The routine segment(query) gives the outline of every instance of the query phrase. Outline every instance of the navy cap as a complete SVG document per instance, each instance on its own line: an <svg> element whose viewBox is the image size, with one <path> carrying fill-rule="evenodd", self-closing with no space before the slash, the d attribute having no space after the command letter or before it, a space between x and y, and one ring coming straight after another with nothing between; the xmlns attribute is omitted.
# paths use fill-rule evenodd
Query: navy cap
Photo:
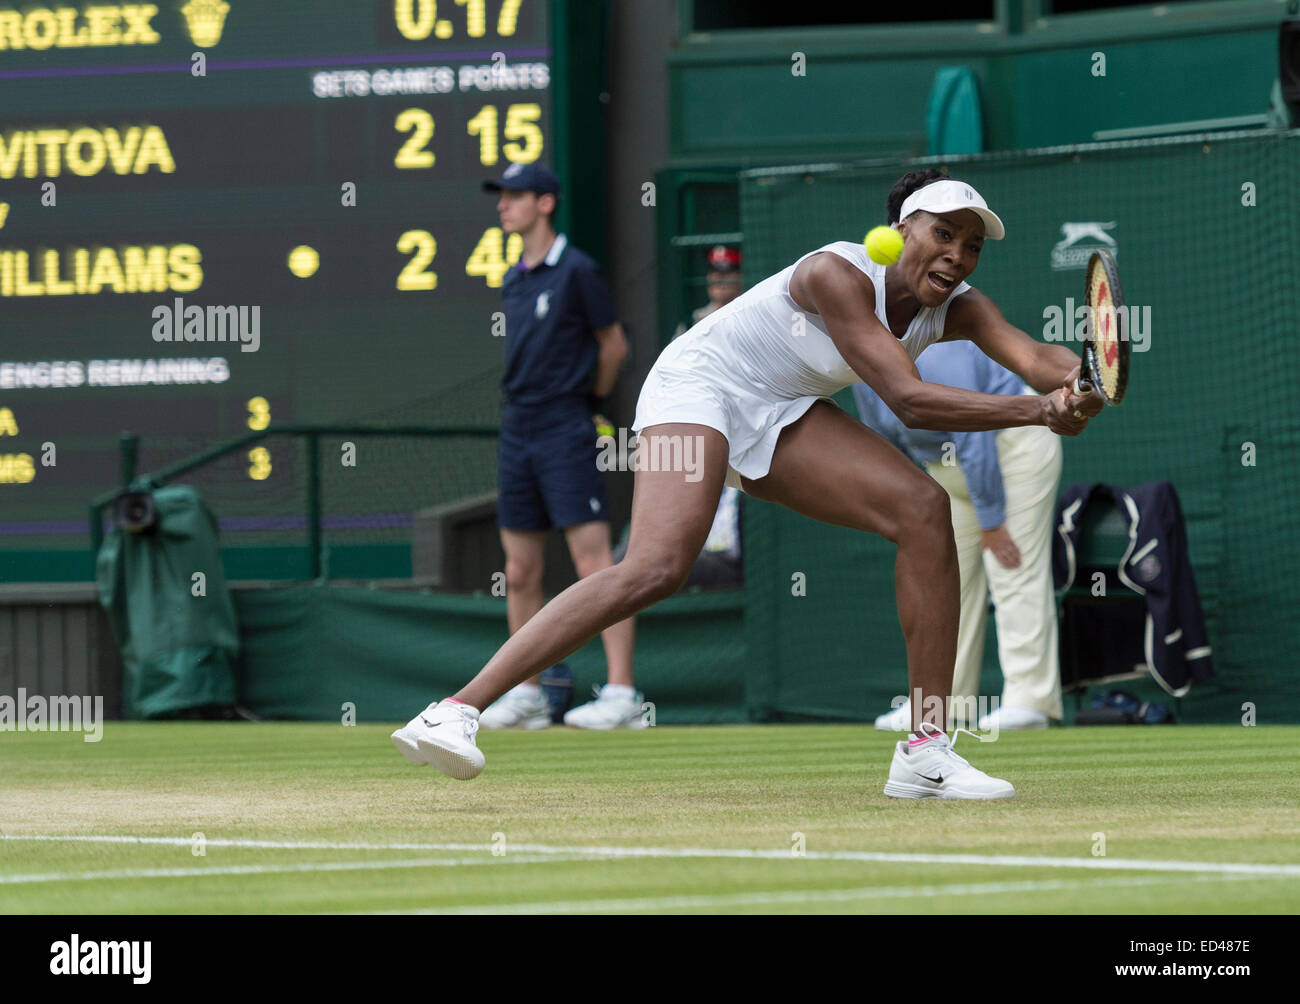
<svg viewBox="0 0 1300 1004"><path fill-rule="evenodd" d="M500 178L483 181L483 190L488 192L511 191L531 191L537 194L553 194L558 196L560 192L560 184L558 178L543 164L534 162L527 164L516 163L507 168Z"/></svg>

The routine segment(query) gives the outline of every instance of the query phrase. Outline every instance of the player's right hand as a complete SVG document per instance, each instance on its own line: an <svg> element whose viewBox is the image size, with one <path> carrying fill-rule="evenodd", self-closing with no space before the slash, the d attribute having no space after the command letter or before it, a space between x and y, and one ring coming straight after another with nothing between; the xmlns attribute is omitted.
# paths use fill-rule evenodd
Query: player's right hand
<svg viewBox="0 0 1300 1004"><path fill-rule="evenodd" d="M1105 406L1105 399L1094 386L1087 394L1080 395L1075 392L1075 387L1081 375L1081 366L1076 366L1067 377L1062 386L1069 392L1069 403L1073 409L1082 412L1085 417L1094 417L1099 414Z"/></svg>
<svg viewBox="0 0 1300 1004"><path fill-rule="evenodd" d="M1074 396L1063 386L1040 398L1043 422L1054 433L1064 436L1078 436L1087 426L1089 417L1075 407Z"/></svg>

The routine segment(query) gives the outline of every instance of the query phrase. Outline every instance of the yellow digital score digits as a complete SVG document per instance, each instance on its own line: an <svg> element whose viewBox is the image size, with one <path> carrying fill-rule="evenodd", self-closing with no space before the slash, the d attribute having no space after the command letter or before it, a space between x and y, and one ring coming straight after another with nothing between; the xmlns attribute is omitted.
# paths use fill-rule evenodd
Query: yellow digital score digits
<svg viewBox="0 0 1300 1004"><path fill-rule="evenodd" d="M437 273L425 270L436 254L436 239L426 230L409 230L402 234L397 243L397 250L404 254L415 253L399 275L396 284L398 291L423 291L432 290L437 287Z"/></svg>
<svg viewBox="0 0 1300 1004"><path fill-rule="evenodd" d="M433 116L427 111L417 108L403 110L396 118L395 127L398 132L412 132L411 137L401 146L394 159L395 166L401 169L420 169L432 167L435 162L435 154L424 148L433 136L435 127Z"/></svg>
<svg viewBox="0 0 1300 1004"><path fill-rule="evenodd" d="M544 148L544 137L538 121L541 117L541 106L536 103L523 103L507 106L502 141L498 138L499 109L488 104L465 123L468 135L479 137L479 162L485 166L497 165L501 151L511 163L532 163L540 157ZM435 123L432 114L421 108L408 108L398 114L393 125L397 133L411 133L393 157L396 168L410 170L432 168L436 161L436 155L428 146L435 133Z"/></svg>
<svg viewBox="0 0 1300 1004"><path fill-rule="evenodd" d="M518 261L522 251L523 240L520 234L511 234L505 244L504 257L502 252L503 240L503 232L498 226L486 230L467 261L465 269L467 275L474 277L482 277L489 288L499 288L502 284L505 274Z"/></svg>
<svg viewBox="0 0 1300 1004"><path fill-rule="evenodd" d="M530 163L536 161L542 153L544 142L542 131L536 123L541 116L541 106L535 103L513 104L507 108L504 132L505 143L500 145L508 160L514 163ZM480 162L485 166L495 165L498 161L498 138L497 134L499 115L497 108L489 105L484 107L472 118L467 121L467 132L472 136L478 136L480 141Z"/></svg>
<svg viewBox="0 0 1300 1004"><path fill-rule="evenodd" d="M255 396L247 401L246 405L249 415L247 422L249 429L256 431L264 430L269 426L271 418L270 405L265 397ZM271 454L266 447L255 447L248 452L249 465L247 472L249 478L258 481L268 479L272 471Z"/></svg>
<svg viewBox="0 0 1300 1004"><path fill-rule="evenodd" d="M268 479L272 471L271 456L269 450L264 447L255 447L248 452L248 459L250 463L248 470L249 479L262 480Z"/></svg>
<svg viewBox="0 0 1300 1004"><path fill-rule="evenodd" d="M504 135L507 140L523 140L523 144L516 142L508 142L502 145L508 159L516 163L531 163L540 156L543 146L543 137L540 128L535 124L541 115L541 108L537 103L512 105L508 107Z"/></svg>
<svg viewBox="0 0 1300 1004"><path fill-rule="evenodd" d="M483 278L489 288L500 288L508 269L517 263L522 253L523 240L520 234L511 234L507 240L498 226L486 230L471 253L465 265L466 276ZM408 230L402 234L397 243L397 251L412 256L398 276L395 287L402 291L427 291L437 289L438 275L427 268L437 253L437 242L429 232L424 230Z"/></svg>
<svg viewBox="0 0 1300 1004"><path fill-rule="evenodd" d="M427 39L431 34L440 39L447 39L453 36L455 28L450 20L438 18L438 0L394 0L394 17L396 28L404 38L415 41ZM487 0L455 0L455 6L465 8L466 34L473 39L483 37L487 31ZM511 37L515 32L522 0L502 0L496 24L496 33L502 37ZM444 11L451 5L444 0Z"/></svg>
<svg viewBox="0 0 1300 1004"><path fill-rule="evenodd" d="M498 158L498 144L497 133L498 113L496 108L490 105L484 107L474 116L466 122L468 135L479 137L480 145L479 155L481 163L486 166L496 165Z"/></svg>
<svg viewBox="0 0 1300 1004"><path fill-rule="evenodd" d="M249 430L260 431L269 427L271 415L269 403L265 397L257 396L250 399L246 404L249 415L247 423Z"/></svg>

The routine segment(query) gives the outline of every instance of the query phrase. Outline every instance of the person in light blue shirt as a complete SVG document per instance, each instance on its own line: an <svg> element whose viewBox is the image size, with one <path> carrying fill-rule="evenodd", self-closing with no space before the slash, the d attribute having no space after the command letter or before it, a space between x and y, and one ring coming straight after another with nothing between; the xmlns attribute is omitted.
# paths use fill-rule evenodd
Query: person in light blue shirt
<svg viewBox="0 0 1300 1004"><path fill-rule="evenodd" d="M1004 684L1001 706L980 718L982 728L1040 728L1061 717L1056 611L1051 574L1051 525L1061 466L1060 438L1042 426L977 432L951 432L908 429L865 382L852 387L860 419L930 473L949 492L961 580L961 616L952 695L958 707L976 697L983 652L987 597L992 592ZM1021 379L991 359L974 342L938 342L921 353L916 364L922 380L1000 396L1030 393ZM908 729L910 706L904 704L877 719L878 729Z"/></svg>

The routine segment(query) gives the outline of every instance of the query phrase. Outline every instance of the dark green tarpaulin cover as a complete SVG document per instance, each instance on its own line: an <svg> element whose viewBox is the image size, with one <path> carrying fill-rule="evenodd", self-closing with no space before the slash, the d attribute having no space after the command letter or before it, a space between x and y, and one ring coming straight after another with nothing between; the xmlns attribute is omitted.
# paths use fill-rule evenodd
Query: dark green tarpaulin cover
<svg viewBox="0 0 1300 1004"><path fill-rule="evenodd" d="M235 590L235 594L243 646L239 662L239 705L268 718L340 721L348 712L358 721L402 721L466 684L507 638L505 600L482 596L449 595L312 584L282 588ZM656 708L657 724L740 722L749 720L746 707L748 660L743 628L743 592L682 594L658 604L637 617L636 685ZM605 682L606 664L598 639L565 660L574 672L574 704L589 701L592 685Z"/></svg>
<svg viewBox="0 0 1300 1004"><path fill-rule="evenodd" d="M155 531L133 534L114 528L108 532L97 559L97 588L123 660L123 715L127 718L157 718L208 705L231 705L236 697L234 661L238 653L239 637L234 608L226 583L218 547L216 520L191 486L168 486L152 492L159 520Z"/></svg>

